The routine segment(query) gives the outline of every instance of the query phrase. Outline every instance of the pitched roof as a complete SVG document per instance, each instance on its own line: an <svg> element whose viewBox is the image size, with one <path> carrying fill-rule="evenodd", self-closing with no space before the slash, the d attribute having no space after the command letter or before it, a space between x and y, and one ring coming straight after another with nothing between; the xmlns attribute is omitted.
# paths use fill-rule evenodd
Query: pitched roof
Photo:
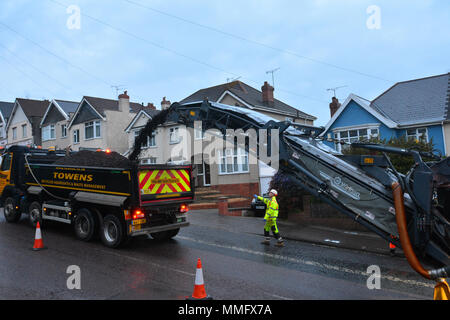
<svg viewBox="0 0 450 320"><path fill-rule="evenodd" d="M16 101L18 102L26 116L30 119L32 117L43 117L50 102L51 101L45 100L36 100L17 98Z"/></svg>
<svg viewBox="0 0 450 320"><path fill-rule="evenodd" d="M14 105L14 103L6 102L1 102L0 100L0 112L1 112L5 122L7 122L12 112Z"/></svg>
<svg viewBox="0 0 450 320"><path fill-rule="evenodd" d="M55 100L57 103L63 110L66 114L73 113L75 112L79 104L79 102L68 101L62 100Z"/></svg>
<svg viewBox="0 0 450 320"><path fill-rule="evenodd" d="M315 121L317 118L311 115L305 113L293 107L286 104L278 99L274 99L274 103L270 105L262 101L262 92L240 81L234 81L232 82L223 84L199 90L186 98L180 101L181 104L192 102L202 101L207 98L209 101L218 102L225 92L229 92L247 104L254 108L261 109L262 111L287 113L295 117L300 117Z"/></svg>
<svg viewBox="0 0 450 320"><path fill-rule="evenodd" d="M400 125L401 126L449 120L450 73L418 79L411 80L397 83L373 100L370 105L374 109Z"/></svg>
<svg viewBox="0 0 450 320"><path fill-rule="evenodd" d="M324 131L319 135L324 136L332 125L339 117L345 109L352 101L356 102L359 106L390 128L396 128L398 124L388 118L384 115L370 106L370 101L366 99L354 94L350 94L342 105L339 107L330 120L326 125Z"/></svg>
<svg viewBox="0 0 450 320"><path fill-rule="evenodd" d="M105 116L104 110L119 110L118 100L106 99L102 98L85 96L84 98L97 112L103 116ZM153 110L143 105L138 103L130 102L130 107L131 111L137 113L141 110L144 110L151 115L154 115L157 110Z"/></svg>

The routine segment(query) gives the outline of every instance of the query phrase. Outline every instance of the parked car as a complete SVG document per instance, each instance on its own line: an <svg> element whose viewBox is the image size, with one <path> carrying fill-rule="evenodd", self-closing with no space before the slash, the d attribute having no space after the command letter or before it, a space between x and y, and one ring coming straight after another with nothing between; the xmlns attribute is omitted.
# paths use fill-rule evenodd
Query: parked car
<svg viewBox="0 0 450 320"><path fill-rule="evenodd" d="M254 210L255 216L260 217L264 217L266 210L267 207L265 203L261 200L254 198L253 199L251 204L251 208L253 212ZM262 196L265 198L269 198L268 195L268 193L267 193Z"/></svg>

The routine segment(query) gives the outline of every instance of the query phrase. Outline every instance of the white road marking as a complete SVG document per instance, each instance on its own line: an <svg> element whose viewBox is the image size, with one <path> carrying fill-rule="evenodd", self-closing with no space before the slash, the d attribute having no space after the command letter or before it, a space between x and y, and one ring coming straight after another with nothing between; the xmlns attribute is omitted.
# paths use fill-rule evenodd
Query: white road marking
<svg viewBox="0 0 450 320"><path fill-rule="evenodd" d="M324 239L325 242L331 242L337 244L339 244L341 242L337 240Z"/></svg>
<svg viewBox="0 0 450 320"><path fill-rule="evenodd" d="M102 252L103 253L105 253L117 256L122 258L126 258L135 261L150 265L157 267L166 269L167 270L179 273L190 276L195 276L195 273L191 273L178 269L173 268L166 265L162 265L152 262L150 262L147 260L133 257L122 254L117 253L113 251L109 251L100 249L95 249Z"/></svg>
<svg viewBox="0 0 450 320"><path fill-rule="evenodd" d="M252 250L245 248L234 246L223 245L211 242L200 240L178 235L177 238L202 244L213 246L215 247L228 249L240 252L286 261L330 270L361 276L368 277L369 275L366 271L354 270L347 268L328 264L320 263L315 261L300 259L284 256L278 254L274 254ZM381 275L381 279L412 285L421 286L430 288L434 288L434 284L413 280L402 279L397 277Z"/></svg>

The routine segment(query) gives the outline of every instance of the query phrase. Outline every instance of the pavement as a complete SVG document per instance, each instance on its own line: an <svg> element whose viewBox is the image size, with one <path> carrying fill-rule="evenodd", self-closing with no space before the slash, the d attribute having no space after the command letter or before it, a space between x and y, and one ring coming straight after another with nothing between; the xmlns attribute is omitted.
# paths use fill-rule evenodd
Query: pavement
<svg viewBox="0 0 450 320"><path fill-rule="evenodd" d="M281 235L285 240L285 244L289 246L289 241L301 241L321 245L348 249L389 255L389 243L379 236L371 232L349 231L316 225L305 225L289 221L278 219L277 222L279 231ZM226 216L219 215L217 209L205 209L203 210L191 210L188 214L188 218L191 224L218 228L239 233L246 233L255 234L263 236L264 221L261 217ZM401 256L401 249L397 248L396 255ZM276 240L272 240L274 245Z"/></svg>

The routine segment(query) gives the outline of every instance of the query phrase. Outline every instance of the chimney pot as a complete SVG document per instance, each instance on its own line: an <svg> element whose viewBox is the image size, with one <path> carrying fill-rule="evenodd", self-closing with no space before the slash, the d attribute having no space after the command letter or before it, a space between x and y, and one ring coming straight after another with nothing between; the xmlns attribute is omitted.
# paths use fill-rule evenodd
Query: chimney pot
<svg viewBox="0 0 450 320"><path fill-rule="evenodd" d="M170 107L171 103L170 101L166 100L166 97L163 97L163 100L161 102L161 108L162 110L167 109Z"/></svg>
<svg viewBox="0 0 450 320"><path fill-rule="evenodd" d="M274 89L273 87L269 85L267 81L265 81L263 86L261 88L262 93L262 97L263 103L270 104L268 105L273 105L274 101Z"/></svg>
<svg viewBox="0 0 450 320"><path fill-rule="evenodd" d="M128 99L131 98L127 95L127 91L124 91L124 93L119 95L119 99Z"/></svg>
<svg viewBox="0 0 450 320"><path fill-rule="evenodd" d="M341 105L336 97L332 97L332 101L329 105L331 117L335 116L334 115Z"/></svg>

